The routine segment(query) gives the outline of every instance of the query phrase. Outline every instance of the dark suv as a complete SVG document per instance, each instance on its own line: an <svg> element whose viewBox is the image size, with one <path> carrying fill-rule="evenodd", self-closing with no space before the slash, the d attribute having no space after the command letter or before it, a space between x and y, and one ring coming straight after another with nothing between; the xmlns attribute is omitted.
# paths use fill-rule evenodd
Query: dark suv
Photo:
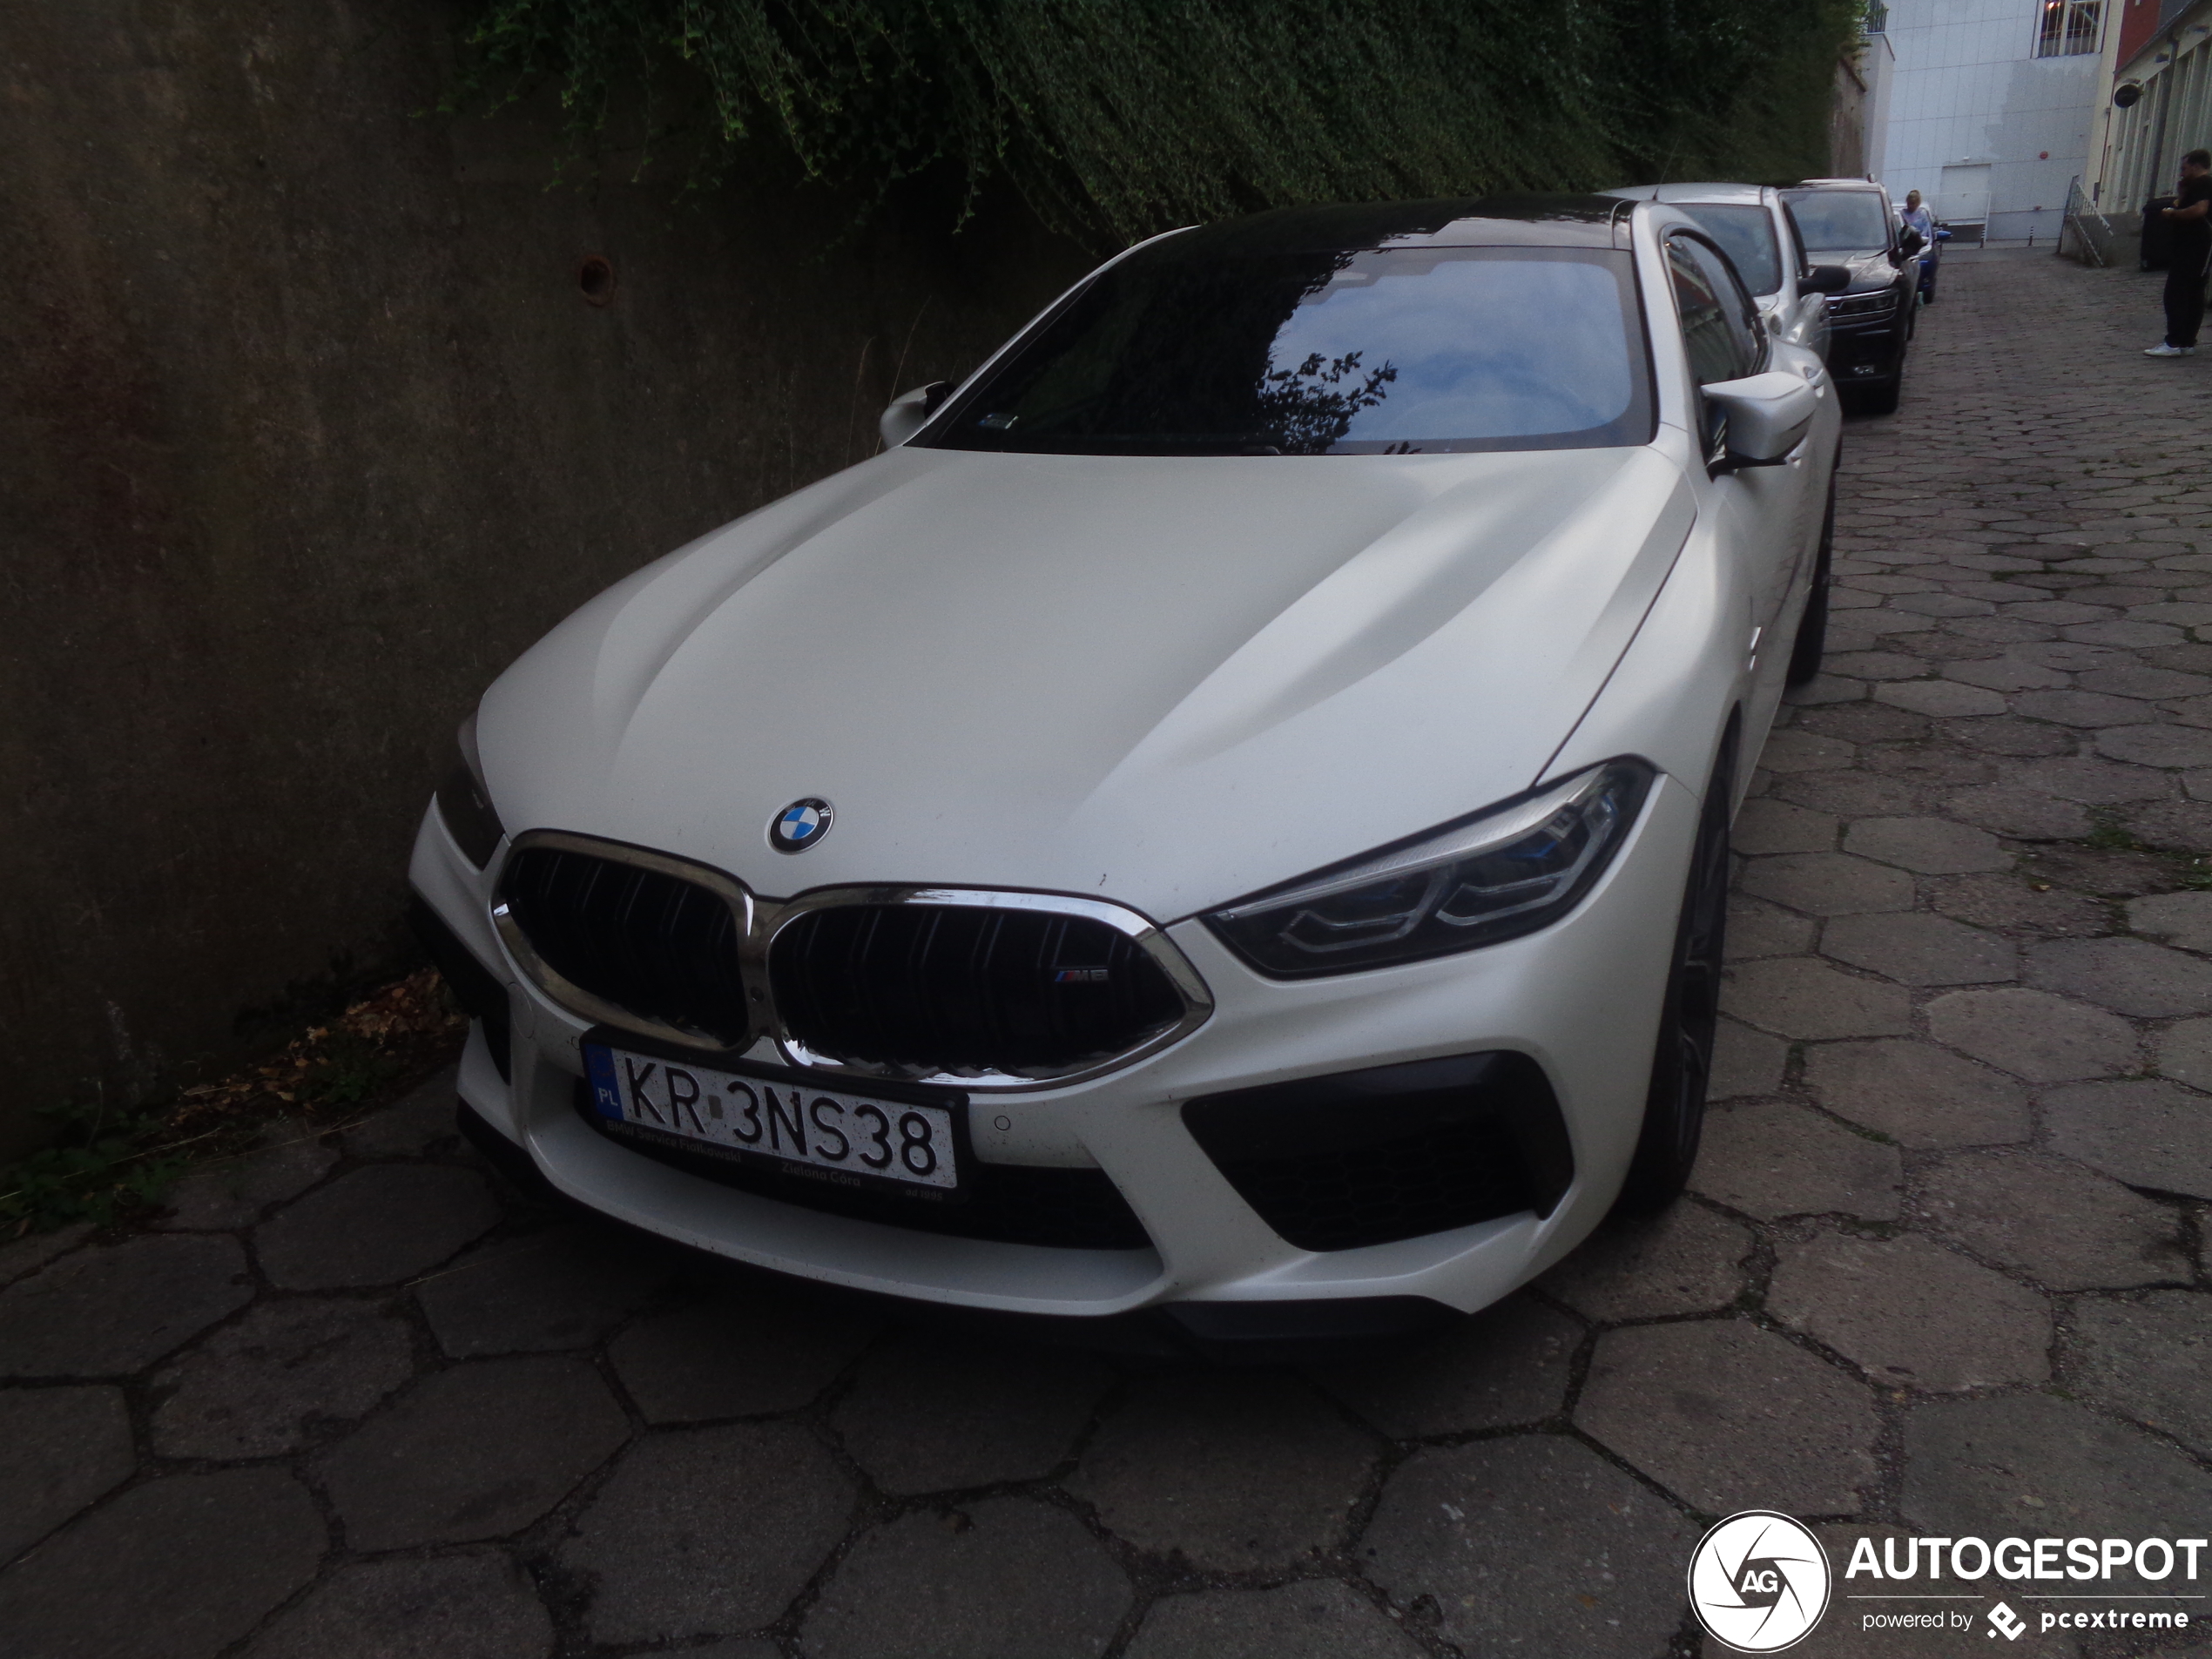
<svg viewBox="0 0 2212 1659"><path fill-rule="evenodd" d="M1831 334L1825 359L1831 376L1851 406L1863 413L1890 413L1898 407L1908 343L1914 330L1917 263L1885 190L1881 185L1863 179L1811 179L1782 192L1810 259L1846 266L1852 278L1848 287L1826 298Z"/></svg>

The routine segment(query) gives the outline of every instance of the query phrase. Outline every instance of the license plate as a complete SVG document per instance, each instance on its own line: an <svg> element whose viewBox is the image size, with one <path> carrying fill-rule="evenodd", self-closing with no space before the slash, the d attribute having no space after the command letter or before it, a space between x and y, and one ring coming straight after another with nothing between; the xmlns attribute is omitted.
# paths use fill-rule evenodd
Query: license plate
<svg viewBox="0 0 2212 1659"><path fill-rule="evenodd" d="M838 1089L798 1085L588 1043L583 1049L593 1109L609 1123L823 1171L954 1192L959 1185L953 1108L874 1099Z"/></svg>

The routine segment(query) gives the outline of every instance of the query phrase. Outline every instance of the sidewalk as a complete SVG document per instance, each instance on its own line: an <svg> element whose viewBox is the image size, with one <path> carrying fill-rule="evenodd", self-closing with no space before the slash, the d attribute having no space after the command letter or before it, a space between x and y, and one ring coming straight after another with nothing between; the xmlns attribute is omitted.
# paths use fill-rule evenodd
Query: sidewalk
<svg viewBox="0 0 2212 1659"><path fill-rule="evenodd" d="M2067 264L2040 251L1959 259L1922 322L1900 415L1848 428L1830 664L1770 743L1743 815L1723 1069L1694 1195L1657 1224L1603 1235L1540 1284L1438 1344L1311 1371L1204 1370L910 1330L806 1287L766 1288L543 1210L499 1184L454 1136L445 1079L369 1123L194 1178L164 1227L120 1242L56 1234L0 1248L0 1624L8 1659L509 1659L666 1651L712 1659L995 1656L1001 1659L1412 1659L1510 1653L1577 1659L1718 1653L1684 1622L1683 1567L1710 1518L1755 1507L1817 1519L1842 1551L1860 1534L2168 1537L2212 1521L2212 1298L2203 1254L2212 1170L2211 879L2212 678L2212 357L2154 361L2157 279ZM1990 1641L1863 1637L1835 1615L1797 1654L1989 1654ZM2020 1654L2146 1655L2155 1640L2041 1636Z"/></svg>

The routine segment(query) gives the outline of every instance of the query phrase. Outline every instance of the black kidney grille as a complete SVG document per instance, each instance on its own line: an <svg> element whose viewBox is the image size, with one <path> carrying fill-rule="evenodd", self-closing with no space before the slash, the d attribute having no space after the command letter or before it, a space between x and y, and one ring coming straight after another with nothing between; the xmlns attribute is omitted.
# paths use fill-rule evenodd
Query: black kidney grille
<svg viewBox="0 0 2212 1659"><path fill-rule="evenodd" d="M860 905L827 907L802 915L777 935L769 953L771 979L783 1029L813 1052L842 1062L913 1067L961 1076L989 1071L1045 1077L1123 1053L1175 1025L1184 1013L1182 999L1164 972L1142 948L1104 922L1059 914L980 907Z"/></svg>
<svg viewBox="0 0 2212 1659"><path fill-rule="evenodd" d="M739 969L740 926L729 903L709 888L672 875L583 853L532 846L514 855L501 884L509 914L541 960L570 983L629 1012L737 1048L747 1036L746 1002Z"/></svg>

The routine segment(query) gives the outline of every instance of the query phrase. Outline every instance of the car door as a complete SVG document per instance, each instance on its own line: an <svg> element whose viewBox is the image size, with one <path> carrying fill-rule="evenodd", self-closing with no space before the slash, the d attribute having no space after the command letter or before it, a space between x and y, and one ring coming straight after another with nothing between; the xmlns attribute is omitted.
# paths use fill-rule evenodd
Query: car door
<svg viewBox="0 0 2212 1659"><path fill-rule="evenodd" d="M1743 572L1753 607L1747 649L1753 680L1750 732L1761 732L1779 698L1790 643L1775 636L1817 529L1812 497L1816 474L1808 442L1780 466L1763 466L1722 473L1710 480L1716 529ZM1700 387L1759 374L1768 367L1770 353L1755 304L1718 250L1699 236L1678 230L1666 238L1669 266L1690 366ZM1710 462L1717 462L1725 450L1724 429L1717 415L1700 401L1701 431Z"/></svg>

